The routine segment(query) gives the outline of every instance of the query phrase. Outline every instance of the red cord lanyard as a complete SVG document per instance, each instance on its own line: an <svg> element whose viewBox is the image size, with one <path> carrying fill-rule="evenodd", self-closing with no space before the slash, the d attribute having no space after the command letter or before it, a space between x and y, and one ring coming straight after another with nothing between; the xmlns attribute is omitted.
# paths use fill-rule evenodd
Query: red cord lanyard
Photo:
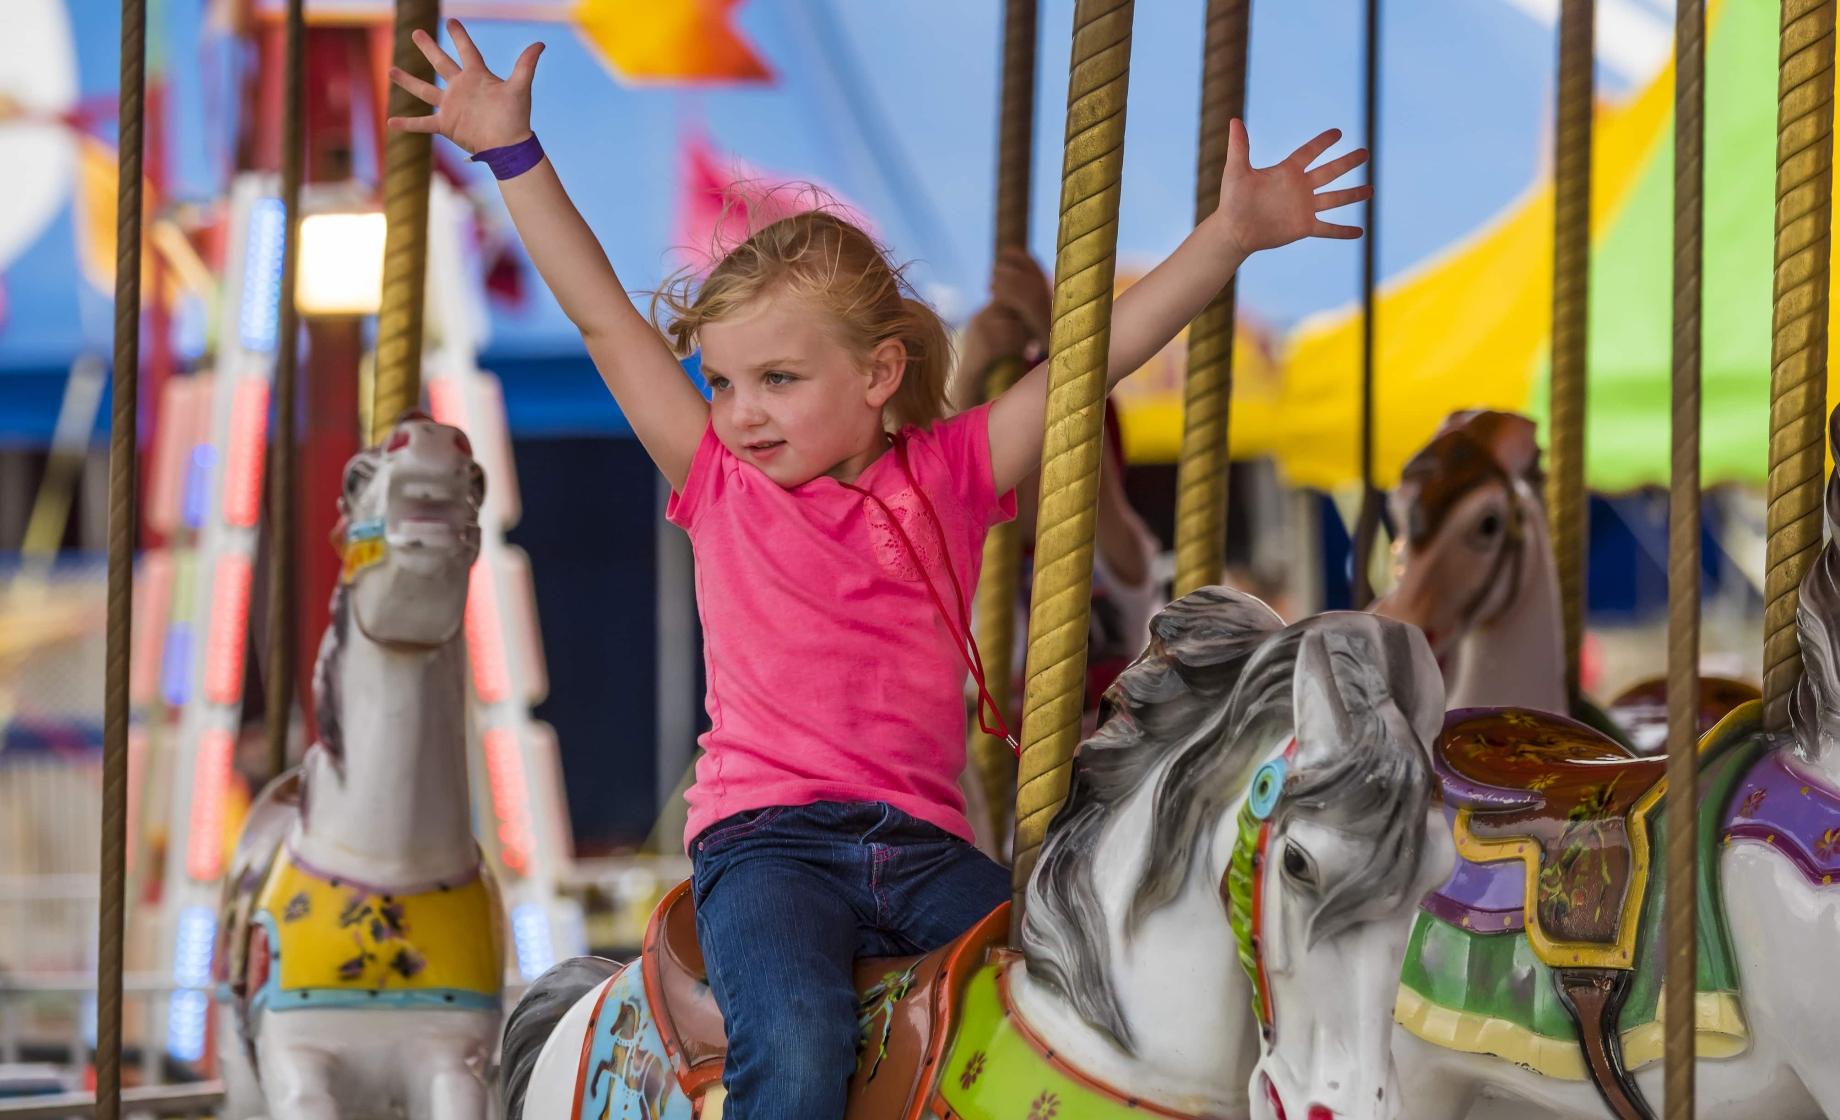
<svg viewBox="0 0 1840 1120"><path fill-rule="evenodd" d="M926 493L911 471L904 438L896 434L892 439L896 456L911 489L919 497L944 552L944 566L952 585L958 610L956 620L948 611L926 568L924 559L912 543L899 519L882 499L865 488L848 483L842 485L875 503L919 571L940 616L959 643L961 652L978 692L978 724L984 734L1001 738L1018 757L1021 752L1019 741L1009 729L1002 712L989 692L981 655L970 627L967 600L952 563L943 525ZM994 724L987 720L985 714L987 707Z"/></svg>

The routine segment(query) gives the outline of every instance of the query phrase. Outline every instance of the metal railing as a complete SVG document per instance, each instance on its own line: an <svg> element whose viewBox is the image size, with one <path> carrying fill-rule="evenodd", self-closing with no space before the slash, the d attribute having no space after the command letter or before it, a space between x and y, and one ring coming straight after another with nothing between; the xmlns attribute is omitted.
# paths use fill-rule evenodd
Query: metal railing
<svg viewBox="0 0 1840 1120"><path fill-rule="evenodd" d="M210 1081L187 1085L172 1085L126 1088L122 1092L122 1107L125 1115L168 1118L213 1117L224 1099L222 1082ZM94 1117L96 1108L94 1094L78 1092L25 1098L15 1101L0 1100L0 1116L8 1120L65 1120L76 1117Z"/></svg>

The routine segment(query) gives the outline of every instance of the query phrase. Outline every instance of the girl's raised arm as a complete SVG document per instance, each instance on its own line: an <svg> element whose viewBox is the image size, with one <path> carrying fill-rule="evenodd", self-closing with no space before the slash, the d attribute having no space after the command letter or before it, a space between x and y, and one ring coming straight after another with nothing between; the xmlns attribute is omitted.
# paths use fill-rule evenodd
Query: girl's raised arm
<svg viewBox="0 0 1840 1120"><path fill-rule="evenodd" d="M1251 253L1309 237L1347 239L1361 236L1359 227L1329 223L1318 216L1321 212L1367 199L1368 186L1323 190L1367 160L1361 149L1311 167L1341 136L1338 130L1325 131L1272 167L1254 169L1249 162L1248 138L1240 120L1232 124L1218 210L1203 220L1173 253L1116 299L1111 320L1106 390L1148 361L1203 309ZM988 418L993 480L1000 494L1040 466L1049 366L1043 362L998 398Z"/></svg>
<svg viewBox="0 0 1840 1120"><path fill-rule="evenodd" d="M595 236L572 203L550 161L540 158L532 168L498 182L506 204L531 261L580 333L592 360L638 438L671 485L681 490L708 420L708 406L657 332L632 303ZM389 118L390 129L441 134L470 154L535 141L530 125L531 86L542 43L525 48L506 79L492 74L459 20L446 22L461 62L452 59L423 31L414 32L414 40L445 85L437 86L393 68L392 81L434 108L427 116Z"/></svg>

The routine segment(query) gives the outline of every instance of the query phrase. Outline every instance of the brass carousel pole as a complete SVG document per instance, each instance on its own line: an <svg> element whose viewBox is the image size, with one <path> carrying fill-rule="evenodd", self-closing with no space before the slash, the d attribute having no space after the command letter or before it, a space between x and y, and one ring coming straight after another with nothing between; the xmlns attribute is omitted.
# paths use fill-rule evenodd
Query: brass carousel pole
<svg viewBox="0 0 1840 1120"><path fill-rule="evenodd" d="M1823 414L1827 374L1831 213L1835 0L1784 0L1781 12L1773 322L1765 596L1764 717L1767 730L1787 730L1790 698L1803 669L1795 622L1799 585L1822 541Z"/></svg>
<svg viewBox="0 0 1840 1120"><path fill-rule="evenodd" d="M368 445L385 440L398 415L419 404L429 191L431 175L431 135L391 130L386 141L383 185L386 239L375 370L368 414ZM439 0L396 0L393 48L393 64L428 83L433 81L432 65L411 40L411 33L419 28L434 36L439 18ZM390 116L423 115L428 108L413 95L393 83L387 96Z"/></svg>
<svg viewBox="0 0 1840 1120"><path fill-rule="evenodd" d="M1678 0L1676 42L1672 425L1673 454L1669 510L1668 724L1665 821L1667 844L1666 950L1665 989L1672 993L1696 991L1696 898L1698 786L1697 757L1699 692L1700 564L1701 281L1703 261L1704 42L1705 12L1703 0ZM1665 1001L1665 1110L1668 1120L1691 1120L1694 1114L1695 1000L1683 998Z"/></svg>
<svg viewBox="0 0 1840 1120"><path fill-rule="evenodd" d="M1554 554L1560 588L1568 700L1575 703L1579 695L1579 659L1584 615L1587 514L1584 461L1593 82L1594 0L1564 0L1560 16L1558 101L1555 140L1555 221L1550 420L1551 474L1548 487Z"/></svg>
<svg viewBox="0 0 1840 1120"><path fill-rule="evenodd" d="M1134 0L1078 0L1075 10L1044 439L1020 762L1017 789L1011 937L1021 926L1023 893L1050 821L1068 791L1071 760L1081 730L1094 542L1113 293L1119 200Z"/></svg>
<svg viewBox="0 0 1840 1120"><path fill-rule="evenodd" d="M304 157L304 0L288 0L285 50L282 193L286 219L274 392L275 430L270 445L269 490L270 561L267 618L268 649L266 687L268 774L271 779L286 770L294 668L295 428L299 342L298 314L294 297L298 267L301 187Z"/></svg>
<svg viewBox="0 0 1840 1120"><path fill-rule="evenodd" d="M1184 427L1177 469L1174 594L1178 596L1220 581L1224 567L1229 469L1229 427L1237 281L1231 281L1188 327L1188 360L1184 398ZM1231 121L1244 116L1250 0L1209 0L1207 7L1196 185L1196 218L1197 224L1217 209Z"/></svg>
<svg viewBox="0 0 1840 1120"><path fill-rule="evenodd" d="M1036 48L1038 33L1037 0L1006 0L1004 12L995 227L995 253L1027 245L1035 100ZM976 642L990 670L986 687L999 712L1008 720L1012 705L1012 666L1015 641L1015 607L1020 565L1020 531L1013 520L992 527L985 540L981 576L976 596ZM1008 743L973 726L970 733L970 753L985 799L987 835L999 838L1008 819L1016 762ZM983 374L985 400L995 399L1023 374L1021 355L1003 355Z"/></svg>
<svg viewBox="0 0 1840 1120"><path fill-rule="evenodd" d="M121 8L114 342L110 437L104 735L99 891L96 1047L96 1118L118 1120L121 1114L121 1068L130 662L133 564L138 523L137 439L146 27L146 0L123 0Z"/></svg>

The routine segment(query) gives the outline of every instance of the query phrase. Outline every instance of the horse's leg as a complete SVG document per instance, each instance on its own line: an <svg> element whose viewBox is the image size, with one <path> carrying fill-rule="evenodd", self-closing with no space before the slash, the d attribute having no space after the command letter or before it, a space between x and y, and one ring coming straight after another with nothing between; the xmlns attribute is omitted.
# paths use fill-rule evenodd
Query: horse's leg
<svg viewBox="0 0 1840 1120"><path fill-rule="evenodd" d="M476 1047L456 1042L455 1046L432 1049L425 1052L419 1077L410 1085L409 1097L412 1120L485 1120L488 1116L488 1092L474 1061Z"/></svg>
<svg viewBox="0 0 1840 1120"><path fill-rule="evenodd" d="M341 1120L333 1092L335 1061L332 1055L320 1050L271 1044L261 1050L262 1082L269 1115L294 1120Z"/></svg>

